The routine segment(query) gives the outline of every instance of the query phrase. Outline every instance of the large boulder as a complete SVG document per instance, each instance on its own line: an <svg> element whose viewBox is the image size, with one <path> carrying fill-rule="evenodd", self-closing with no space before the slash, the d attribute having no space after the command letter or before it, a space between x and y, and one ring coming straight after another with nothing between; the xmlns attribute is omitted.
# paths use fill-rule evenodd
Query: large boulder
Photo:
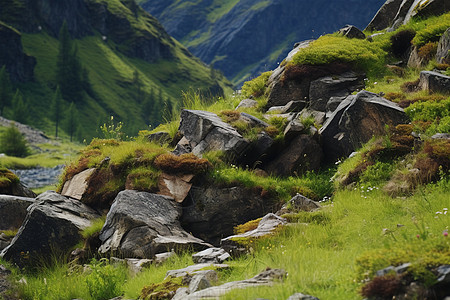
<svg viewBox="0 0 450 300"><path fill-rule="evenodd" d="M82 239L80 231L91 225L91 220L100 217L95 211L76 200L69 199L58 194L52 191L48 191L36 197L36 202L28 208L28 213L24 221L17 234L9 246L2 251L0 255L5 259L21 267L28 266L33 266L46 261L50 261L55 254L68 252L73 247Z"/></svg>
<svg viewBox="0 0 450 300"><path fill-rule="evenodd" d="M221 188L215 187L192 187L190 194L192 203L183 207L183 215L181 221L185 229L197 236L213 244L218 245L221 238L233 234L233 227L262 216L271 211L275 204L271 203L261 195L261 190L255 189L249 189L242 187Z"/></svg>
<svg viewBox="0 0 450 300"><path fill-rule="evenodd" d="M249 146L249 142L245 139L230 125L224 122L215 114L207 111L189 110L182 110L179 130L184 136L183 143L186 139L189 144L188 146L184 145L184 148L188 149L192 149L192 153L196 155L200 155L205 152L210 151L223 151L228 157L237 158L241 156Z"/></svg>
<svg viewBox="0 0 450 300"><path fill-rule="evenodd" d="M439 42L437 51L436 56L436 61L439 63L445 63L450 64L450 28L448 28L442 36Z"/></svg>
<svg viewBox="0 0 450 300"><path fill-rule="evenodd" d="M421 71L420 76L419 87L424 90L431 92L438 93L450 94L450 77L437 72L429 71Z"/></svg>
<svg viewBox="0 0 450 300"><path fill-rule="evenodd" d="M390 27L403 1L404 0L387 0L385 3L376 14L369 24L366 28L366 30L371 31L378 31Z"/></svg>
<svg viewBox="0 0 450 300"><path fill-rule="evenodd" d="M319 169L322 161L323 155L321 147L317 140L312 136L308 134L302 134L292 139L288 146L283 149L275 158L270 161L264 169L268 172L280 176L288 176L296 174L302 174L307 171Z"/></svg>
<svg viewBox="0 0 450 300"><path fill-rule="evenodd" d="M34 76L34 67L36 64L36 58L26 55L23 50L21 38L21 34L16 30L0 22L0 40L2 41L0 44L0 66L5 65L10 77L13 82L24 82L33 80Z"/></svg>
<svg viewBox="0 0 450 300"><path fill-rule="evenodd" d="M364 38L366 38L365 34L359 29L356 27L352 25L346 25L345 27L341 28L338 32L339 34L344 36L348 38L366 39Z"/></svg>
<svg viewBox="0 0 450 300"><path fill-rule="evenodd" d="M96 169L94 168L89 168L77 174L70 179L65 182L61 194L64 196L79 200L82 200L86 192L87 192L89 179Z"/></svg>
<svg viewBox="0 0 450 300"><path fill-rule="evenodd" d="M354 91L362 89L365 87L364 81L365 75L356 73L351 71L338 75L323 77L313 81L310 84L309 98L310 102L309 108L315 110L324 112L328 109L327 102L333 97L337 97L343 100Z"/></svg>
<svg viewBox="0 0 450 300"><path fill-rule="evenodd" d="M181 214L181 207L171 198L165 196L131 190L126 190L119 193L113 203L110 210L107 215L106 222L101 232L99 237L102 243L99 252L105 254L107 253L117 255L120 257L139 258L153 258L155 254L169 251L172 249L179 251L187 249L195 249L202 250L211 246L186 232L180 225L178 220Z"/></svg>
<svg viewBox="0 0 450 300"><path fill-rule="evenodd" d="M27 214L27 209L30 205L34 203L35 199L34 198L22 197L7 195L0 195L0 230L7 230L18 229L22 224Z"/></svg>
<svg viewBox="0 0 450 300"><path fill-rule="evenodd" d="M361 146L368 141L375 135L382 135L386 133L386 126L394 127L399 124L407 122L407 117L403 110L396 104L383 98L377 94L366 91L362 91L357 94L347 97L327 120L324 124L320 131L322 139L325 159L329 161L334 161L342 157L346 157Z"/></svg>

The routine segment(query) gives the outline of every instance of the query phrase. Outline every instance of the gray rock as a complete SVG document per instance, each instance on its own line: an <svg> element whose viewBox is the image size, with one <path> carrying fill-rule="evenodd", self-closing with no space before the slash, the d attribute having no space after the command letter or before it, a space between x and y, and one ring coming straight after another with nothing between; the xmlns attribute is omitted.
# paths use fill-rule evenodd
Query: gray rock
<svg viewBox="0 0 450 300"><path fill-rule="evenodd" d="M387 0L374 17L366 28L366 30L371 31L377 31L382 30L391 26L396 15L403 1L404 0Z"/></svg>
<svg viewBox="0 0 450 300"><path fill-rule="evenodd" d="M324 123L326 119L327 114L323 111L319 111L308 108L306 108L299 113L297 117L298 119L302 120L310 118L314 118L314 124L320 125Z"/></svg>
<svg viewBox="0 0 450 300"><path fill-rule="evenodd" d="M431 92L438 92L446 94L450 94L450 76L447 76L437 72L429 71L422 71L420 74L420 78L419 87L424 90L427 90Z"/></svg>
<svg viewBox="0 0 450 300"><path fill-rule="evenodd" d="M183 287L182 287L178 289L177 290L172 300L182 300L186 299L189 295L189 288Z"/></svg>
<svg viewBox="0 0 450 300"><path fill-rule="evenodd" d="M439 42L437 51L436 56L436 61L439 63L446 63L450 64L450 28L448 28L442 36Z"/></svg>
<svg viewBox="0 0 450 300"><path fill-rule="evenodd" d="M401 274L405 272L410 268L411 264L412 263L405 263L401 265L394 268L394 270L397 274Z"/></svg>
<svg viewBox="0 0 450 300"><path fill-rule="evenodd" d="M438 267L436 271L437 271L437 281L440 283L450 283L450 265L442 265Z"/></svg>
<svg viewBox="0 0 450 300"><path fill-rule="evenodd" d="M258 102L254 100L250 99L243 99L236 108L236 110L240 109L241 108L253 108L258 106Z"/></svg>
<svg viewBox="0 0 450 300"><path fill-rule="evenodd" d="M208 288L212 286L211 282L208 280L206 275L204 274L198 274L193 276L189 284L189 293L194 293L194 292L202 290Z"/></svg>
<svg viewBox="0 0 450 300"><path fill-rule="evenodd" d="M365 34L359 29L356 27L352 25L346 25L346 26L342 28L337 32L340 34L344 36L349 38L364 39L366 38Z"/></svg>
<svg viewBox="0 0 450 300"><path fill-rule="evenodd" d="M240 116L240 120L242 120L249 124L250 126L255 127L267 127L270 125L265 122L249 114L245 113L241 113Z"/></svg>
<svg viewBox="0 0 450 300"><path fill-rule="evenodd" d="M384 276L390 273L395 273L395 267L391 266L390 266L388 267L387 267L381 270L379 270L376 272L376 276Z"/></svg>
<svg viewBox="0 0 450 300"><path fill-rule="evenodd" d="M399 124L406 123L408 119L403 110L394 103L383 98L376 94L365 91L361 91L356 95L351 95L344 100L327 120L319 131L322 139L324 154L327 161L333 162L342 157L346 157L361 146L368 141L375 135L384 135L386 126L394 127Z"/></svg>
<svg viewBox="0 0 450 300"><path fill-rule="evenodd" d="M437 133L435 134L430 138L435 139L450 139L450 133Z"/></svg>
<svg viewBox="0 0 450 300"><path fill-rule="evenodd" d="M172 251L171 252L167 252L155 254L155 258L154 260L155 264L162 264L170 258L176 256L176 253Z"/></svg>
<svg viewBox="0 0 450 300"><path fill-rule="evenodd" d="M311 211L316 210L321 208L320 204L300 194L298 194L295 196L289 201L285 204L284 204L280 210L276 212L276 215L280 216L286 213L296 213L302 211Z"/></svg>
<svg viewBox="0 0 450 300"><path fill-rule="evenodd" d="M265 131L261 131L263 132L258 133L256 140L252 142L246 161L247 165L254 165L255 162L265 160L270 153L274 151L274 139L268 135Z"/></svg>
<svg viewBox="0 0 450 300"><path fill-rule="evenodd" d="M198 156L207 151L222 151L230 157L239 158L249 146L249 142L245 139L230 125L224 122L214 113L204 111L188 110L182 110L181 115L181 120L179 130L189 142L193 153Z"/></svg>
<svg viewBox="0 0 450 300"><path fill-rule="evenodd" d="M299 112L306 107L308 102L306 101L291 101L286 104L287 105L281 106L277 106L269 108L267 112L276 112L282 114L294 112Z"/></svg>
<svg viewBox="0 0 450 300"><path fill-rule="evenodd" d="M149 268L150 266L153 262L153 260L149 259L141 259L129 258L121 259L114 257L110 257L110 262L114 264L121 264L125 265L133 276L138 274L142 272L144 268Z"/></svg>
<svg viewBox="0 0 450 300"><path fill-rule="evenodd" d="M284 131L284 137L286 142L290 142L291 141L296 137L305 132L305 126L298 120L291 120L293 121L289 122Z"/></svg>
<svg viewBox="0 0 450 300"><path fill-rule="evenodd" d="M330 76L320 78L311 82L309 95L310 103L309 108L313 110L324 112L327 110L327 104L331 97L337 97L344 98L358 90L363 89L365 85L364 82L365 74L358 74L354 72L347 72L340 75Z"/></svg>
<svg viewBox="0 0 450 300"><path fill-rule="evenodd" d="M186 298L187 300L200 299L208 298L217 299L221 296L235 289L241 289L254 287L268 285L272 285L275 280L282 280L286 277L287 273L283 270L279 269L268 269L252 278L240 281L229 282L222 285L218 286L211 287L191 294Z"/></svg>
<svg viewBox="0 0 450 300"><path fill-rule="evenodd" d="M155 254L165 252L172 249L179 251L185 249L192 248L201 250L210 247L210 245L197 238L194 237L182 229L178 220L181 213L181 207L171 198L159 195L130 190L126 190L119 193L115 199L107 215L106 222L99 236L102 244L98 252L103 253L117 254L122 257L139 258L153 258Z"/></svg>
<svg viewBox="0 0 450 300"><path fill-rule="evenodd" d="M226 269L230 267L225 264L202 263L198 264L192 265L182 269L170 270L166 272L165 278L171 277L175 278L182 277L184 283L189 284L193 276L198 275L204 275L208 281L212 282L217 281L217 272L214 270Z"/></svg>
<svg viewBox="0 0 450 300"><path fill-rule="evenodd" d="M269 162L265 168L266 171L275 175L282 176L288 176L296 174L302 174L310 170L319 170L323 156L322 149L316 139L306 134L301 134L293 139L276 157Z"/></svg>
<svg viewBox="0 0 450 300"><path fill-rule="evenodd" d="M0 125L6 127L8 127L12 125L10 124L14 124L17 128L23 135L27 142L31 144L54 144L55 142L51 140L41 131L24 124L11 120L5 118L0 116Z"/></svg>
<svg viewBox="0 0 450 300"><path fill-rule="evenodd" d="M257 218L272 210L272 208L262 196L260 192L254 189L247 189L243 187L219 188L213 186L204 188L196 187L192 187L190 195L192 200L192 204L183 207L183 214L181 220L185 229L198 237L215 245L219 243L221 238L232 234L234 225L235 226Z"/></svg>
<svg viewBox="0 0 450 300"><path fill-rule="evenodd" d="M153 142L161 144L161 145L170 143L172 140L168 132L155 132L157 133L153 133L146 136L146 139L152 142Z"/></svg>
<svg viewBox="0 0 450 300"><path fill-rule="evenodd" d="M417 46L413 46L411 49L408 60L407 65L408 67L418 69L422 69L427 65L428 61L420 56L419 53L419 49Z"/></svg>
<svg viewBox="0 0 450 300"><path fill-rule="evenodd" d="M226 260L230 258L230 254L223 249L221 248L209 248L197 253L196 253L192 255L192 260L196 263L213 263L220 264L224 262Z"/></svg>
<svg viewBox="0 0 450 300"><path fill-rule="evenodd" d="M239 238L257 238L270 235L274 233L274 232L279 226L283 226L287 223L286 219L280 217L272 213L269 213L262 218L258 225L256 229L246 232L242 234L230 236L225 238L221 240L222 245L234 245L235 243L232 239Z"/></svg>
<svg viewBox="0 0 450 300"><path fill-rule="evenodd" d="M296 293L292 295L286 300L319 300L319 299L315 297L310 295L306 295L301 293Z"/></svg>
<svg viewBox="0 0 450 300"><path fill-rule="evenodd" d="M18 229L22 224L28 212L27 208L34 203L35 199L34 198L14 196L10 195L0 195L0 230L9 230Z"/></svg>
<svg viewBox="0 0 450 300"><path fill-rule="evenodd" d="M17 234L10 245L2 251L0 255L5 259L14 263L21 267L28 265L34 265L43 261L50 260L52 254L63 253L67 252L82 239L80 231L91 225L91 220L100 217L95 211L80 202L76 200L69 199L51 191L47 191L37 197L35 203L28 208L28 213L24 221Z"/></svg>

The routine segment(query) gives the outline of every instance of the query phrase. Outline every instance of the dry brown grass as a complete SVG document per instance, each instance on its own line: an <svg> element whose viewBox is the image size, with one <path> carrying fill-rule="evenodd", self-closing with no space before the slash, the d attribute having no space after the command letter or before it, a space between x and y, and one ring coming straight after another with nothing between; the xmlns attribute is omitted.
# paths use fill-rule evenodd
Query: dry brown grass
<svg viewBox="0 0 450 300"><path fill-rule="evenodd" d="M155 159L154 164L155 167L167 173L172 174L198 174L207 172L208 170L212 169L212 164L208 160L199 158L191 153L178 156L169 153L160 155Z"/></svg>

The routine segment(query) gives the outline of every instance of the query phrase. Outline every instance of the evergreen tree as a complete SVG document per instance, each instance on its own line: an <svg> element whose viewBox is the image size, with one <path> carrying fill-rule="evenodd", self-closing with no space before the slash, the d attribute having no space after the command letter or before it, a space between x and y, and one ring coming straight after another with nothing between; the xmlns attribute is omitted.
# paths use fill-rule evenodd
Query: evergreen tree
<svg viewBox="0 0 450 300"><path fill-rule="evenodd" d="M68 30L67 23L64 21L59 34L59 50L57 60L57 83L60 87L63 98L70 101L78 102L82 100L83 94L83 72L80 60L78 56L78 50L76 46L74 46Z"/></svg>
<svg viewBox="0 0 450 300"><path fill-rule="evenodd" d="M169 98L166 98L164 102L163 115L164 122L165 121L171 121L173 113L173 107L172 103Z"/></svg>
<svg viewBox="0 0 450 300"><path fill-rule="evenodd" d="M57 139L58 135L58 129L60 122L61 118L62 102L62 97L59 86L58 86L53 97L50 109L51 116L51 120L56 123L55 124L55 136Z"/></svg>
<svg viewBox="0 0 450 300"><path fill-rule="evenodd" d="M0 138L0 152L4 153L10 156L23 157L27 156L29 154L29 150L26 141L23 136L14 124L10 125L3 133Z"/></svg>
<svg viewBox="0 0 450 300"><path fill-rule="evenodd" d="M73 137L77 131L78 127L77 117L78 113L78 112L74 103L72 101L67 111L66 120L66 130L70 137L70 140L72 143Z"/></svg>
<svg viewBox="0 0 450 300"><path fill-rule="evenodd" d="M17 89L12 101L12 110L10 118L18 122L27 124L28 120L28 106L26 101L23 97L22 93Z"/></svg>
<svg viewBox="0 0 450 300"><path fill-rule="evenodd" d="M12 93L10 78L5 66L3 66L0 70L0 115L4 115L4 108L10 104Z"/></svg>
<svg viewBox="0 0 450 300"><path fill-rule="evenodd" d="M136 69L133 73L133 78L132 82L134 93L134 98L136 99L137 103L142 103L143 101L143 93L142 88L143 84L140 78L139 73Z"/></svg>

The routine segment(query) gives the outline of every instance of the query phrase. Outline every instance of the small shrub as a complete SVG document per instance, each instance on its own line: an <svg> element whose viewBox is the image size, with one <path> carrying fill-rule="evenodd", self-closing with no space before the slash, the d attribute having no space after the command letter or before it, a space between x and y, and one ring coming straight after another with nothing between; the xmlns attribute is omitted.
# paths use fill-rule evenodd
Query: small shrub
<svg viewBox="0 0 450 300"><path fill-rule="evenodd" d="M365 184L367 184L371 186L376 186L388 180L391 176L394 169L394 165L390 163L388 163L376 162L376 163L367 167L365 171L363 171L360 177L361 182Z"/></svg>
<svg viewBox="0 0 450 300"><path fill-rule="evenodd" d="M406 99L406 95L402 93L390 92L383 97L386 98L388 100L395 102L399 102Z"/></svg>
<svg viewBox="0 0 450 300"><path fill-rule="evenodd" d="M0 167L0 189L5 189L9 188L12 184L15 184L20 182L19 178L11 171L3 167Z"/></svg>
<svg viewBox="0 0 450 300"><path fill-rule="evenodd" d="M28 149L27 143L23 136L14 124L13 124L5 130L2 134L0 138L0 152L7 154L5 155L20 157L24 157L30 154L29 147Z"/></svg>
<svg viewBox="0 0 450 300"><path fill-rule="evenodd" d="M126 179L125 188L128 189L143 191L152 192L156 192L158 184L158 180L160 172L152 168L146 167L140 167L130 171Z"/></svg>
<svg viewBox="0 0 450 300"><path fill-rule="evenodd" d="M231 123L236 121L240 119L240 112L233 110L227 110L225 111L221 111L219 115L223 120L223 121L227 123Z"/></svg>
<svg viewBox="0 0 450 300"><path fill-rule="evenodd" d="M168 276L163 282L146 286L142 290L139 299L146 300L154 300L171 299L174 295L177 289L183 286L182 277L173 278Z"/></svg>
<svg viewBox="0 0 450 300"><path fill-rule="evenodd" d="M368 298L373 298L390 299L394 297L400 293L403 289L403 285L399 275L389 274L388 275L375 277L375 278L361 288L361 295Z"/></svg>
<svg viewBox="0 0 450 300"><path fill-rule="evenodd" d="M408 50L411 46L411 42L417 33L414 30L410 29L405 29L407 30L403 30L399 31L390 37L391 43L391 50L395 57L401 58Z"/></svg>
<svg viewBox="0 0 450 300"><path fill-rule="evenodd" d="M160 155L155 159L154 164L157 168L165 172L172 174L197 174L204 173L211 169L212 167L211 163L205 159L201 159L197 157L191 153L178 156L168 153Z"/></svg>
<svg viewBox="0 0 450 300"><path fill-rule="evenodd" d="M418 120L423 121L430 121L432 122L439 118L442 118L450 115L450 97L445 100L439 101L422 101L413 103L409 107L405 109L406 114L410 117L410 119L414 121Z"/></svg>
<svg viewBox="0 0 450 300"><path fill-rule="evenodd" d="M106 220L106 216L104 216L94 220L91 225L83 230L82 231L81 233L84 239L86 239L100 232Z"/></svg>
<svg viewBox="0 0 450 300"><path fill-rule="evenodd" d="M430 42L420 47L418 53L419 57L427 61L428 61L432 60L435 56L437 51L438 43L436 42Z"/></svg>
<svg viewBox="0 0 450 300"><path fill-rule="evenodd" d="M121 287L126 277L126 275L123 270L108 263L107 259L102 259L99 261L93 259L89 265L91 272L90 274L86 276L85 280L90 294L93 299L101 300L105 300L113 298L121 294Z"/></svg>
<svg viewBox="0 0 450 300"><path fill-rule="evenodd" d="M246 97L259 97L264 95L266 91L266 84L268 80L272 73L272 71L268 71L270 72L265 72L260 75L260 76L253 79L254 80L247 81L243 84L242 89L242 94Z"/></svg>
<svg viewBox="0 0 450 300"><path fill-rule="evenodd" d="M419 85L420 79L415 80L417 81L406 82L401 85L401 90L405 93L410 93L417 92L419 89Z"/></svg>
<svg viewBox="0 0 450 300"><path fill-rule="evenodd" d="M413 37L412 43L417 46L420 47L430 42L438 42L440 38L450 25L450 14L448 13L441 18L439 22L434 22L433 24L429 24L423 29L419 30L414 38Z"/></svg>

